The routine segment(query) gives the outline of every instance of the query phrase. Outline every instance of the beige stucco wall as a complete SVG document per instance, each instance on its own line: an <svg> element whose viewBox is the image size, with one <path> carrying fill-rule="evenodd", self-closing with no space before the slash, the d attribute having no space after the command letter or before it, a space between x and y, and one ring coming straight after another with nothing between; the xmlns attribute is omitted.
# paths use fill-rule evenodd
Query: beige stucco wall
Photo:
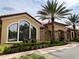
<svg viewBox="0 0 79 59"><path fill-rule="evenodd" d="M45 36L46 29L41 29L40 34L41 41L46 41Z"/></svg>
<svg viewBox="0 0 79 59"><path fill-rule="evenodd" d="M8 26L12 24L17 22L17 23L21 21L21 20L25 20L29 22L30 24L36 28L36 37L37 41L40 41L40 28L41 24L40 24L30 17L28 15L24 14L22 15L14 16L2 18L1 21L2 19L2 28L1 39L1 43L7 43L8 37Z"/></svg>
<svg viewBox="0 0 79 59"><path fill-rule="evenodd" d="M59 30L63 30L61 31L67 32L67 28L63 25L55 23L54 22L54 27L55 35L55 39L59 39L58 29ZM50 25L46 25L48 26L48 30L51 31L52 31L52 24L48 24ZM65 32L64 35L65 37L63 38L67 39L67 36ZM48 40L47 36L49 36L45 34L46 36L45 40L47 38ZM43 30L43 32L44 32L44 31Z"/></svg>
<svg viewBox="0 0 79 59"><path fill-rule="evenodd" d="M54 26L54 30L56 31L60 30L65 31L67 31L67 29L64 25L58 24L55 23ZM52 25L48 25L48 29L51 30L52 30Z"/></svg>

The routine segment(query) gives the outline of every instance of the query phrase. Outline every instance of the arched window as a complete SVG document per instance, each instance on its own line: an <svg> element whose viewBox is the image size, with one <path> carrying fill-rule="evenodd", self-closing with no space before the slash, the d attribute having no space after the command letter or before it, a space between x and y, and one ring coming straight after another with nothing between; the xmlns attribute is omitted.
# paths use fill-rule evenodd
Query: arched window
<svg viewBox="0 0 79 59"><path fill-rule="evenodd" d="M19 27L19 41L28 41L29 37L29 32L30 24L27 22L23 20L21 22L20 20Z"/></svg>
<svg viewBox="0 0 79 59"><path fill-rule="evenodd" d="M64 31L62 30L58 30L59 37L60 41L63 41L65 37L64 35Z"/></svg>
<svg viewBox="0 0 79 59"><path fill-rule="evenodd" d="M9 42L13 41L17 41L17 34L18 30L17 23L10 25L8 29L8 40Z"/></svg>
<svg viewBox="0 0 79 59"><path fill-rule="evenodd" d="M9 42L13 41L11 42L16 41L31 42L35 42L36 40L36 28L30 25L31 24L24 20L20 21L19 23L15 23L9 26L8 29L8 42Z"/></svg>
<svg viewBox="0 0 79 59"><path fill-rule="evenodd" d="M36 31L35 27L31 26L31 36L32 42L35 42L36 40Z"/></svg>

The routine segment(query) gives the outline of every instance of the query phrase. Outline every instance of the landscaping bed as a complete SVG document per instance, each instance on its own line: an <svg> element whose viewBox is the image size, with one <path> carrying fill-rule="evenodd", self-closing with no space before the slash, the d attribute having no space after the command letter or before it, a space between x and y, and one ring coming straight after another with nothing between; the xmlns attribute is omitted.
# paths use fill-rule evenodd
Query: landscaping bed
<svg viewBox="0 0 79 59"><path fill-rule="evenodd" d="M10 46L6 44L1 44L0 47L0 54L3 53L5 48Z"/></svg>
<svg viewBox="0 0 79 59"><path fill-rule="evenodd" d="M8 54L20 52L32 50L44 48L55 46L58 46L68 44L62 41L56 41L51 44L49 41L45 41L47 42L41 42L31 43L27 43L21 42L23 43L15 43L9 46L5 46L3 49L2 53L0 54Z"/></svg>

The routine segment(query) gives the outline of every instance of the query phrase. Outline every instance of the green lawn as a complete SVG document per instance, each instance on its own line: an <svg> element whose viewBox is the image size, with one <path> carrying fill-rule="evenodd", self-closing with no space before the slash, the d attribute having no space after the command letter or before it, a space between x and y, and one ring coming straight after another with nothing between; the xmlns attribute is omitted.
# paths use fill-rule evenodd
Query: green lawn
<svg viewBox="0 0 79 59"><path fill-rule="evenodd" d="M43 56L42 56L35 54L30 54L28 55L22 56L18 58L11 58L14 59L47 59Z"/></svg>

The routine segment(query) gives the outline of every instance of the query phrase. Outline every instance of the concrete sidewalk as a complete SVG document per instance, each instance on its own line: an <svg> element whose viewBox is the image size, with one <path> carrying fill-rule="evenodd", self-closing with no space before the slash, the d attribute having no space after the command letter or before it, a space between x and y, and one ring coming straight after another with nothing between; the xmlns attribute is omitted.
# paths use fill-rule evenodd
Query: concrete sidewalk
<svg viewBox="0 0 79 59"><path fill-rule="evenodd" d="M5 55L1 55L0 58L1 59L10 59L16 57L22 56L23 55L35 53L41 55L45 56L46 58L51 59L51 58L54 59L61 59L55 56L48 55L47 53L57 51L57 50L68 49L73 48L79 45L79 43L72 42L72 43L65 45L61 46L57 46L46 48L35 50L28 51L24 52L17 53Z"/></svg>

